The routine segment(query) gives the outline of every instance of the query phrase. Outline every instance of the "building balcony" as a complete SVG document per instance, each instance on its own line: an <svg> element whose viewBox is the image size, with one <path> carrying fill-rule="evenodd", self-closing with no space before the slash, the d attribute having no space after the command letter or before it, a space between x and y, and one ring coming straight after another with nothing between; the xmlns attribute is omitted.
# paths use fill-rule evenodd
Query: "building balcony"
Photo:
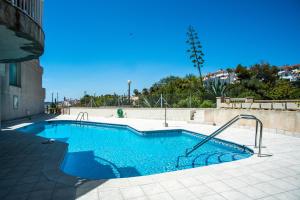
<svg viewBox="0 0 300 200"><path fill-rule="evenodd" d="M43 3L45 2L42 0L0 0L0 62L4 63L19 62L30 60L38 58L43 54L44 50L44 33L42 27Z"/></svg>

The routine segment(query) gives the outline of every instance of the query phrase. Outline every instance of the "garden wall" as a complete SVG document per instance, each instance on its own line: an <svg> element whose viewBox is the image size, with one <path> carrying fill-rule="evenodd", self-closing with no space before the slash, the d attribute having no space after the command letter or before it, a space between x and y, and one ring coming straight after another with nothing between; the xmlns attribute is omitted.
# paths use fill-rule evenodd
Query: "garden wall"
<svg viewBox="0 0 300 200"><path fill-rule="evenodd" d="M291 135L296 135L300 136L300 112L298 111L265 110L239 109L220 109L210 108L206 109L190 108L167 108L167 119L169 120L186 121L190 123L194 123L211 124L221 125L225 123L235 116L239 114L250 114L255 116L263 122L264 128L271 132L284 134ZM125 117L132 118L151 119L155 119L164 120L164 109L158 108L123 108L125 113ZM73 107L69 110L71 115L76 115L80 112L88 112L89 116L100 117L117 117L117 108L85 108ZM237 126L241 126L249 128L254 128L256 122L247 120L242 120L237 123Z"/></svg>

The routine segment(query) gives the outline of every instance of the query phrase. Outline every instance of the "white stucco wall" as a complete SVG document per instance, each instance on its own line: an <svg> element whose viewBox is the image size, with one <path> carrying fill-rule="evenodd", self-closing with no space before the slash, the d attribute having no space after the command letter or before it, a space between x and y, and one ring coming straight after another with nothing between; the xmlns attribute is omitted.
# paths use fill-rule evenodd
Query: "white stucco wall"
<svg viewBox="0 0 300 200"><path fill-rule="evenodd" d="M300 135L300 112L298 111L263 110L237 109L221 109L209 108L205 109L193 108L167 108L167 120L183 121L187 121L191 123L200 123L222 125L224 124L237 115L242 114L250 114L255 116L263 122L264 128L272 132L278 133L289 134L295 134ZM158 108L123 108L128 118L155 119L164 119L164 109ZM80 112L88 112L89 116L100 117L117 117L117 108L86 108L72 107L70 110L70 114L76 116ZM242 120L237 123L233 126L255 127L255 122L250 120Z"/></svg>
<svg viewBox="0 0 300 200"><path fill-rule="evenodd" d="M1 83L1 119L2 121L20 118L30 115L38 114L43 112L44 110L45 89L42 86L42 79L43 69L39 64L39 60L34 60L21 63L21 86L19 87L9 85L9 66L5 64L5 74L2 78ZM17 96L19 100L19 104L18 109L13 109L13 96Z"/></svg>
<svg viewBox="0 0 300 200"><path fill-rule="evenodd" d="M165 114L165 110L160 108L121 108L125 111L125 116L129 118L154 119L164 119ZM71 116L72 115L76 115L80 112L88 112L90 117L91 116L95 116L108 117L117 116L117 109L119 108L84 108L72 107L70 111ZM185 121L190 120L191 113L191 109L169 109L168 107L167 112L167 118L170 120L178 120Z"/></svg>

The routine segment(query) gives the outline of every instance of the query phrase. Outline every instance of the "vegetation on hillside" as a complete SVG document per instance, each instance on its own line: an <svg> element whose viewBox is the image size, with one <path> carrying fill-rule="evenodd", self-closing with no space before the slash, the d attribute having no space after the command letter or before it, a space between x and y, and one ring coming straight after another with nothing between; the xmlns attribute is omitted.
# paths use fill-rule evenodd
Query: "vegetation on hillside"
<svg viewBox="0 0 300 200"><path fill-rule="evenodd" d="M271 66L270 64L263 63L261 64L256 64L248 68L242 65L238 65L235 70L238 80L233 84L228 85L226 91L227 91L226 95L230 97L253 97L256 99L276 100L285 99L295 99L300 98L300 88L298 82L290 82L286 80L279 79L278 74L279 68L275 66Z"/></svg>
<svg viewBox="0 0 300 200"><path fill-rule="evenodd" d="M285 99L300 99L300 82L290 82L286 80L279 79L277 74L279 70L278 67L263 63L248 67L240 65L232 69L230 68L226 70L231 73L235 72L238 79L231 84L227 84L218 80L216 81L206 81L204 85L202 86L200 77L189 75L182 77L170 76L162 79L154 84L149 88L145 88L140 91L134 88L133 93L136 99L131 101L131 107L134 101L134 106L139 107L161 107L160 100L161 94L169 107L215 107L216 97L223 96L235 98L253 97L256 99L276 100ZM115 94L111 95L103 95L95 97L87 95L81 99L81 105L94 106L112 106L129 105L127 97Z"/></svg>

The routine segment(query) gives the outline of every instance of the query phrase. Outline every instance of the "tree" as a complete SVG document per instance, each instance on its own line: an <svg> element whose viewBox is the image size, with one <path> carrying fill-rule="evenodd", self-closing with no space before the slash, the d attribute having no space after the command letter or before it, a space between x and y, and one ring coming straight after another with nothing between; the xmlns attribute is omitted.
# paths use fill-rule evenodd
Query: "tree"
<svg viewBox="0 0 300 200"><path fill-rule="evenodd" d="M240 64L236 67L235 73L236 73L238 78L241 79L250 79L251 77L251 75L248 69Z"/></svg>
<svg viewBox="0 0 300 200"><path fill-rule="evenodd" d="M201 69L203 66L204 61L203 57L204 55L202 51L202 46L199 40L197 31L191 26L189 26L188 29L187 34L187 38L188 38L186 42L189 46L189 49L186 51L190 54L190 58L194 66L198 70L200 78L201 86L203 86L202 74Z"/></svg>
<svg viewBox="0 0 300 200"><path fill-rule="evenodd" d="M300 90L290 84L290 82L286 80L277 80L275 86L268 91L268 94L269 98L274 99L296 99L300 98Z"/></svg>
<svg viewBox="0 0 300 200"><path fill-rule="evenodd" d="M250 70L255 78L256 78L266 83L270 83L274 84L275 82L278 78L278 71L279 71L277 67L273 66L271 66L267 63L262 63L260 64L256 64L251 67Z"/></svg>
<svg viewBox="0 0 300 200"><path fill-rule="evenodd" d="M142 95L144 95L144 96L149 94L147 87L146 89L145 87L142 91Z"/></svg>
<svg viewBox="0 0 300 200"><path fill-rule="evenodd" d="M139 93L138 89L134 89L133 92L135 96L139 96L140 93Z"/></svg>

